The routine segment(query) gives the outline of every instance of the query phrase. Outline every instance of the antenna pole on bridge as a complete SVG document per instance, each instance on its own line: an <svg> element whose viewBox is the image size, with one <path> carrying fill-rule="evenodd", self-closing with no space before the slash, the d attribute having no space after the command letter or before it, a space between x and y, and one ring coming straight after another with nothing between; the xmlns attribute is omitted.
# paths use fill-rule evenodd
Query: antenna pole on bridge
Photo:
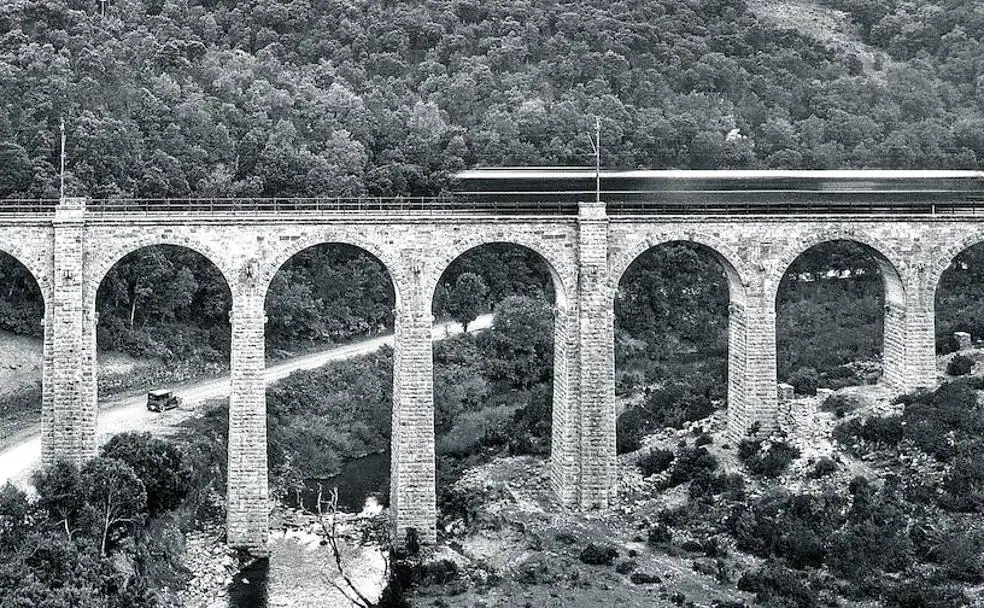
<svg viewBox="0 0 984 608"><path fill-rule="evenodd" d="M600 117L596 116L596 129L595 138L596 142L595 146L596 174L596 203L600 201Z"/></svg>
<svg viewBox="0 0 984 608"><path fill-rule="evenodd" d="M596 202L600 202L600 117L596 115L595 118L595 131L594 138L589 137L595 157L596 189Z"/></svg>
<svg viewBox="0 0 984 608"><path fill-rule="evenodd" d="M65 147L66 139L64 118L62 116L60 123L60 133L61 137L60 154L60 198L65 199L64 175L65 171Z"/></svg>

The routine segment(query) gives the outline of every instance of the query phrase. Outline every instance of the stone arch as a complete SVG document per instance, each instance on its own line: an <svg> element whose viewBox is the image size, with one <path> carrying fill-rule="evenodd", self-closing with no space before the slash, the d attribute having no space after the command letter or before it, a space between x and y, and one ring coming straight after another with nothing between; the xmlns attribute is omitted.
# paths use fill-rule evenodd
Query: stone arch
<svg viewBox="0 0 984 608"><path fill-rule="evenodd" d="M894 248L888 243L851 229L837 229L807 235L791 246L786 248L766 271L765 293L767 302L775 302L778 295L779 284L789 268L799 256L816 246L824 243L843 240L857 243L866 246L872 254L882 274L886 290L886 302L894 302L904 306L907 267Z"/></svg>
<svg viewBox="0 0 984 608"><path fill-rule="evenodd" d="M32 252L12 240L4 238L0 240L0 251L8 255L27 269L37 284L41 293L42 301L44 310L47 311L47 309L51 287L51 281L48 269L42 266L38 255L31 255Z"/></svg>
<svg viewBox="0 0 984 608"><path fill-rule="evenodd" d="M219 272L231 293L235 292L236 281L233 269L226 265L224 256L214 247L208 243L167 232L162 232L140 239L124 241L113 245L95 255L91 260L87 269L85 296L88 310L94 310L97 291L111 269L127 256L145 248L166 245L180 247L193 251L208 260Z"/></svg>
<svg viewBox="0 0 984 608"><path fill-rule="evenodd" d="M265 301L270 285L277 273L295 256L305 250L321 245L344 245L356 248L369 254L382 264L392 284L397 309L402 301L402 274L398 271L403 267L399 262L399 256L391 253L371 239L331 231L313 233L290 241L286 246L279 248L267 263L261 264L256 284L261 301Z"/></svg>
<svg viewBox="0 0 984 608"><path fill-rule="evenodd" d="M433 304L439 282L451 264L468 253L486 245L509 245L533 252L548 269L554 288L553 348L550 456L550 475L552 488L562 504L573 505L578 495L579 464L577 457L579 419L575 407L578 392L574 373L577 354L577 318L571 302L576 293L576 266L574 261L565 262L559 254L552 252L536 237L481 235L456 242L454 247L431 260L431 266L423 279L422 296L426 298L428 313Z"/></svg>
<svg viewBox="0 0 984 608"><path fill-rule="evenodd" d="M649 235L634 245L619 252L611 262L608 289L611 297L615 297L622 278L634 261L651 249L674 242L699 245L709 251L722 267L728 279L729 295L733 303L744 304L751 275L751 269L743 262L743 258L727 244L718 238L693 232L680 231Z"/></svg>
<svg viewBox="0 0 984 608"><path fill-rule="evenodd" d="M689 231L672 231L652 234L617 253L611 264L608 289L611 302L618 294L619 285L633 263L650 250L673 243L694 245L707 252L717 261L726 276L728 288L728 324L727 375L726 379L728 404L726 413L730 435L737 437L743 434L748 425L749 412L756 400L752 394L754 388L745 376L750 356L748 341L748 315L747 308L752 271L734 249L718 238ZM617 320L613 317L612 324Z"/></svg>
<svg viewBox="0 0 984 608"><path fill-rule="evenodd" d="M575 260L565 260L561 254L545 246L543 239L521 233L505 235L495 235L479 233L455 242L453 247L428 258L420 292L432 302L441 278L453 262L467 253L484 245L502 244L523 247L536 253L546 265L551 275L555 290L555 306L559 309L565 310L569 307L570 297L575 294L577 285Z"/></svg>
<svg viewBox="0 0 984 608"><path fill-rule="evenodd" d="M906 364L907 318L908 311L906 299L907 267L902 258L891 245L876 238L847 229L836 229L808 235L782 253L766 278L765 290L766 302L775 308L781 281L797 258L815 246L836 241L847 241L863 245L873 257L879 269L884 289L884 299L882 349L882 377L885 384L893 388L904 389L909 381Z"/></svg>
<svg viewBox="0 0 984 608"><path fill-rule="evenodd" d="M929 305L933 303L944 273L950 266L956 257L968 249L984 242L984 230L979 229L959 239L946 243L931 259L925 271L925 279L926 283L925 296Z"/></svg>

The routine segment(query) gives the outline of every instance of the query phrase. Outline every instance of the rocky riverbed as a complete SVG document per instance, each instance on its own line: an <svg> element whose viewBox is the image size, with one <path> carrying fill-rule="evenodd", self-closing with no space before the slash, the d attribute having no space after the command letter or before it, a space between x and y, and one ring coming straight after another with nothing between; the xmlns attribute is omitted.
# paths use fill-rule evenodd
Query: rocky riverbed
<svg viewBox="0 0 984 608"><path fill-rule="evenodd" d="M225 546L223 529L216 527L186 534L185 566L194 574L187 588L178 594L175 604L189 608L333 608L349 605L346 595L354 595L353 587L366 598L377 599L385 584L386 570L386 554L367 532L375 525L383 509L372 499L359 514L339 514L336 531L343 568L352 586L345 582L339 571L322 527L315 515L277 506L271 518L271 533L268 562L255 565L253 559Z"/></svg>

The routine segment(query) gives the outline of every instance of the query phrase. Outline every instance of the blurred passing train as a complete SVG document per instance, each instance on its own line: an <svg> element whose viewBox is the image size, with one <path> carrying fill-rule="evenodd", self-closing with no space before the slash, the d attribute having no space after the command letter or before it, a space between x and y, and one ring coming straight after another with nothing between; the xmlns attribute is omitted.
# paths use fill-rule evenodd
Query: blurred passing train
<svg viewBox="0 0 984 608"><path fill-rule="evenodd" d="M604 201L610 215L639 214L923 214L984 213L984 171L895 170L836 170L832 171L756 170L697 171L681 170L605 170L549 168L492 168L461 171L454 176L452 188L454 200L467 207L514 212L577 213L577 202Z"/></svg>

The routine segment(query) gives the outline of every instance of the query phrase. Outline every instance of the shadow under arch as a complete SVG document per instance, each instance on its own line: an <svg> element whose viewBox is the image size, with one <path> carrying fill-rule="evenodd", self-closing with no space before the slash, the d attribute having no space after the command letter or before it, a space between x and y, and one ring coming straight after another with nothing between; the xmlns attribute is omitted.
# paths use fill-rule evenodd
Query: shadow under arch
<svg viewBox="0 0 984 608"><path fill-rule="evenodd" d="M723 311L727 318L727 336L726 377L722 379L727 387L727 415L729 429L739 427L748 406L749 398L746 394L744 372L747 353L746 323L747 285L743 274L727 255L712 244L682 236L649 242L624 256L613 267L613 297L616 301L616 313L613 318L616 328L617 341L619 321L624 313L620 304L624 293L625 281L639 271L651 256L660 252L671 252L677 248L690 251L700 258L709 259L724 278L723 285L726 292L722 301L728 303ZM676 274L667 269L659 269L661 275ZM632 447L630 442L621 449L628 450ZM647 285L644 291L652 287ZM713 306L713 302L704 304ZM710 285L713 290L713 280Z"/></svg>
<svg viewBox="0 0 984 608"><path fill-rule="evenodd" d="M774 292L770 294L775 305L777 322L779 317L779 295L794 279L808 282L834 278L833 273L854 272L857 268L843 269L843 260L837 261L838 248L842 249L840 255L856 256L861 253L865 254L882 279L882 342L881 346L883 366L882 380L889 386L901 389L906 386L905 370L906 336L906 291L903 276L898 266L891 261L883 246L866 238L837 234L828 236L808 239L804 245L787 253L783 261L776 269L778 280L774 281ZM833 262L826 265L815 263L800 270L801 265L809 264L807 256L819 254L828 259L833 257ZM777 374L780 367L779 360L780 340L777 339ZM806 276L812 269L819 269L821 276Z"/></svg>
<svg viewBox="0 0 984 608"><path fill-rule="evenodd" d="M563 278L545 252L526 244L506 239L496 239L469 245L443 261L440 271L427 287L433 314L437 315L438 296L447 275L461 272L460 262L486 250L501 254L511 251L518 251L545 270L549 281L541 290L543 297L553 305L552 347L553 351L550 408L550 429L549 440L551 485L562 504L573 504L576 499L576 486L578 473L577 444L577 421L572 401L576 393L573 374L576 354L576 319L570 307L570 298Z"/></svg>

